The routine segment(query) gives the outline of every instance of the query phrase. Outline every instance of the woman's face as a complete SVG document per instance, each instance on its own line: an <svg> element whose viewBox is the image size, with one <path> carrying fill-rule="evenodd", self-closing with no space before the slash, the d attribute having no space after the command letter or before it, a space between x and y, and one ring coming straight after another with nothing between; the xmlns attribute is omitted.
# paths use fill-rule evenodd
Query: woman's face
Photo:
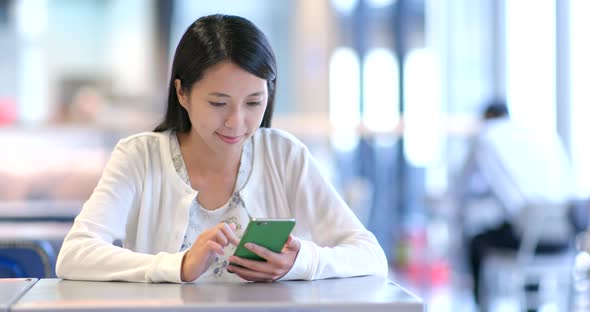
<svg viewBox="0 0 590 312"><path fill-rule="evenodd" d="M187 111L192 124L191 136L195 136L214 152L221 154L229 152L240 151L243 144L254 133L261 123L267 104L268 94L267 81L248 72L231 62L223 61L206 70L202 79L196 82L187 94L180 86L180 79L175 81L176 92L180 103Z"/></svg>

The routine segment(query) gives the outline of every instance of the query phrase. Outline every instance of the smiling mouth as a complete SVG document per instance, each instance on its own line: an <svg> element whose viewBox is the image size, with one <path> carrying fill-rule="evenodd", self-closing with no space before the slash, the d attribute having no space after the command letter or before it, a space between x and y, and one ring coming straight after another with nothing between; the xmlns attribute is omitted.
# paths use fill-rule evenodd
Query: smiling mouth
<svg viewBox="0 0 590 312"><path fill-rule="evenodd" d="M228 144L235 144L239 142L243 136L226 136L216 132L216 133L220 138L222 141Z"/></svg>

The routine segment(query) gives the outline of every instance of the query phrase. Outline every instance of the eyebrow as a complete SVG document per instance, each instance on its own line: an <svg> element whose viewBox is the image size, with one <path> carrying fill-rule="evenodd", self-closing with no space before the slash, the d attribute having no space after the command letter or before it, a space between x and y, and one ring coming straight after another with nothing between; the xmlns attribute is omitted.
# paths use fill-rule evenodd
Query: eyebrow
<svg viewBox="0 0 590 312"><path fill-rule="evenodd" d="M211 96L222 97L231 98L231 96L227 94L219 92L214 92L207 94ZM248 97L253 96L259 96L264 95L264 92L262 91L258 91L260 92L255 92L249 95L248 96Z"/></svg>

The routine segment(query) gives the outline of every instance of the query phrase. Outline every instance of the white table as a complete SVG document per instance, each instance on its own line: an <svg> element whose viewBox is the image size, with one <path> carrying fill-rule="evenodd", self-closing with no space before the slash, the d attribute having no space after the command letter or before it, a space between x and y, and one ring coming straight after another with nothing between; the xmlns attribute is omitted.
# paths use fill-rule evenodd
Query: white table
<svg viewBox="0 0 590 312"><path fill-rule="evenodd" d="M0 311L8 311L9 306L19 299L18 298L34 285L37 279L22 279L18 278L14 279L4 279L0 278Z"/></svg>
<svg viewBox="0 0 590 312"><path fill-rule="evenodd" d="M272 283L212 284L148 284L140 283L68 281L57 279L41 279L11 307L10 311L60 311L66 309L70 311L142 311L146 310L179 311L306 311L368 311L421 312L425 310L423 302L419 298L386 279L370 276L354 278L321 280L315 281L295 281Z"/></svg>

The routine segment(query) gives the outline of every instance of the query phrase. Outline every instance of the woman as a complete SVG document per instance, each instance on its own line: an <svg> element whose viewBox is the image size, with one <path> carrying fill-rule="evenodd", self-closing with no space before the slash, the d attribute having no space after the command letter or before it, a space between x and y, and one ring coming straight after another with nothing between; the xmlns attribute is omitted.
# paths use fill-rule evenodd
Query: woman
<svg viewBox="0 0 590 312"><path fill-rule="evenodd" d="M374 274L387 276L387 262L383 251L372 234L366 230L322 175L306 147L290 134L270 128L276 87L276 63L274 55L263 33L249 21L238 16L212 15L198 19L186 31L177 48L172 66L167 112L164 120L153 132L138 134L122 140L117 145L97 187L77 218L60 251L56 270L59 277L70 279L157 282L224 281L270 281L296 279L306 280ZM254 261L231 256L251 216L271 218L296 218L297 225L281 252L275 253L255 245L248 247L267 261ZM122 240L123 248L112 245L116 239Z"/></svg>

